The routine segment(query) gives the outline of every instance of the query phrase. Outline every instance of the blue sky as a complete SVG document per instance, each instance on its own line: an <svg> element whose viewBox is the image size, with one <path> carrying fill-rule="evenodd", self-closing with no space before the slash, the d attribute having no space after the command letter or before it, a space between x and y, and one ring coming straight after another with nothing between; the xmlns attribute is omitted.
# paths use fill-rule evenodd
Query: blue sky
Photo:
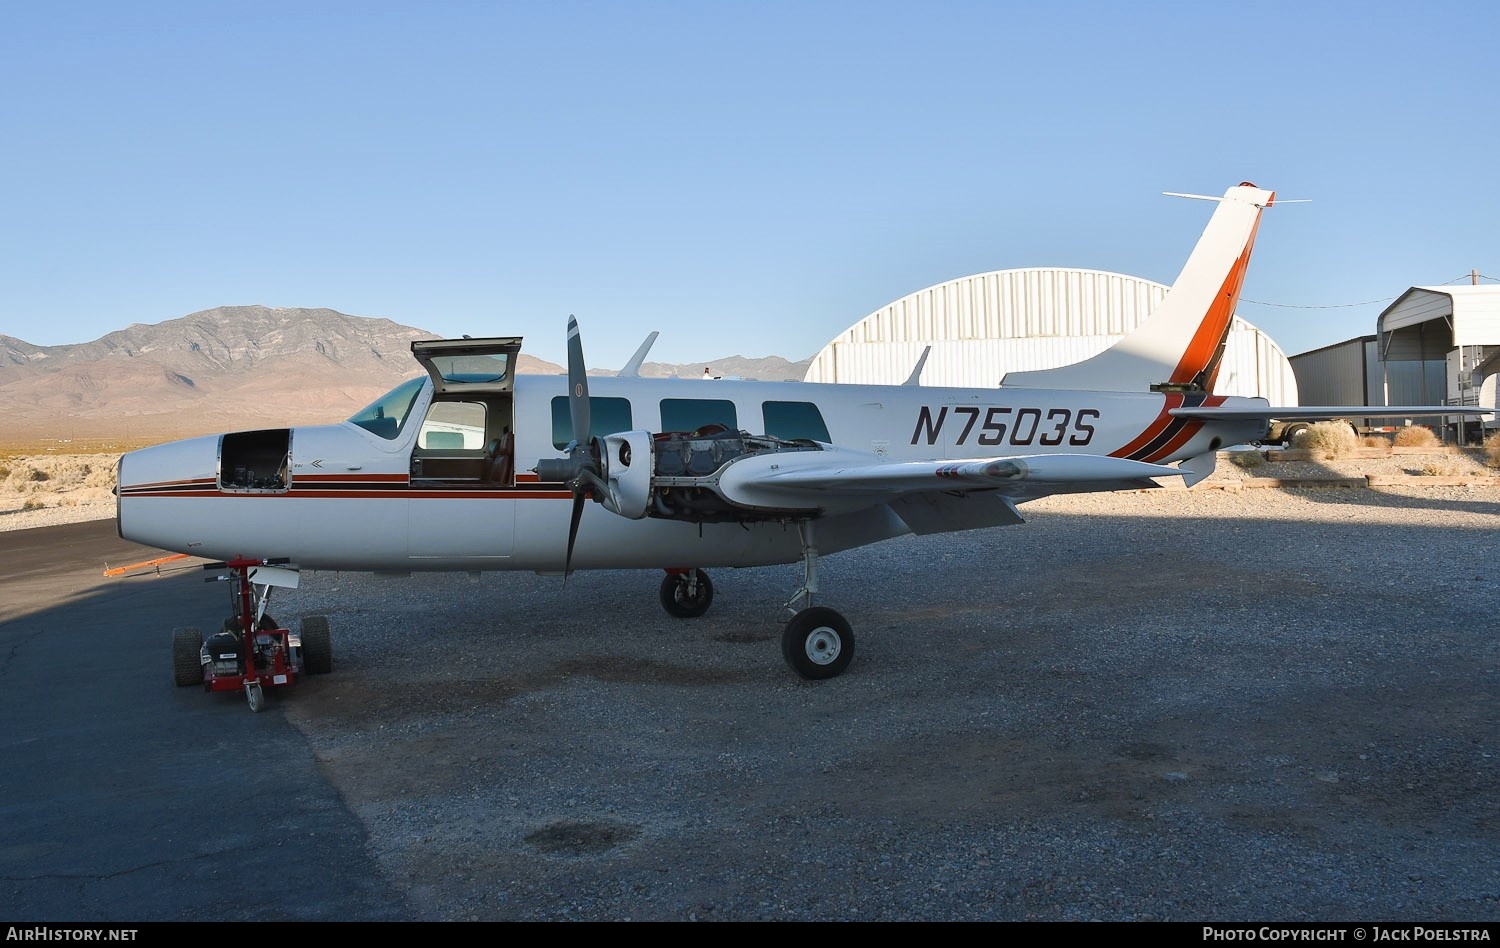
<svg viewBox="0 0 1500 948"><path fill-rule="evenodd" d="M1243 180L1313 203L1285 205L1266 214L1243 296L1240 312L1293 353L1371 332L1383 302L1410 287L1500 271L1498 4L1473 2L1049 3L718 2L90 3L60 1L0 5L0 332L44 345L87 341L135 322L154 323L224 304L325 307L455 335L524 335L529 352L562 363L566 316L577 313L591 365L619 367L649 330L662 331L652 358L679 362L735 354L805 358L862 316L914 290L971 273L1022 266L1080 266L1172 282L1213 207L1160 196L1164 190L1217 194Z"/></svg>

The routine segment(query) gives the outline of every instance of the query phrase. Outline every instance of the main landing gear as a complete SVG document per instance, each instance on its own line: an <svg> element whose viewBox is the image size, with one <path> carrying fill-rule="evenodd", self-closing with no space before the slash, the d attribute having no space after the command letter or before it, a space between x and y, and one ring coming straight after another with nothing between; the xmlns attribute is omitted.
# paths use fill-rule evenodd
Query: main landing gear
<svg viewBox="0 0 1500 948"><path fill-rule="evenodd" d="M813 606L813 599L817 589L818 556L813 520L799 521L798 528L803 550L804 576L803 583L784 607L792 616L783 628L782 649L784 658L795 672L805 678L815 680L829 679L842 674L853 660L855 640L850 624L841 614L830 608Z"/></svg>
<svg viewBox="0 0 1500 948"><path fill-rule="evenodd" d="M817 588L817 550L812 520L798 523L803 553L804 581L784 609L791 615L783 630L781 644L783 656L791 668L801 677L812 680L830 679L844 673L854 657L855 638L849 623L840 613L830 608L812 605ZM660 600L665 610L676 618L694 618L705 613L713 600L713 587L707 573L699 569L668 569L660 588Z"/></svg>

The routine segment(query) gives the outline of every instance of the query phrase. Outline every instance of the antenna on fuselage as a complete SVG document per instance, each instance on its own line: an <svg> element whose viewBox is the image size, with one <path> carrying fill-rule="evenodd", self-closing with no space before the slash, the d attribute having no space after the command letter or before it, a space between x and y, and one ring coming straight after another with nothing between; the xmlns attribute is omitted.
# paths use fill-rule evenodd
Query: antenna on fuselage
<svg viewBox="0 0 1500 948"><path fill-rule="evenodd" d="M920 384L919 380L929 355L932 347L928 345L924 349L915 366L911 374L903 384L905 386L916 386Z"/></svg>
<svg viewBox="0 0 1500 948"><path fill-rule="evenodd" d="M617 373L617 377L639 377L639 370L660 332L653 330L646 338L625 366Z"/></svg>

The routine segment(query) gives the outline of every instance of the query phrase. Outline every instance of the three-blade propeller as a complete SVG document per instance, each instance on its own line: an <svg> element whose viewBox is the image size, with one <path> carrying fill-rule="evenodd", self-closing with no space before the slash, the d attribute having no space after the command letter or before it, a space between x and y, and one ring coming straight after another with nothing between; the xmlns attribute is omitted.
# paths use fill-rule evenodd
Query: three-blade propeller
<svg viewBox="0 0 1500 948"><path fill-rule="evenodd" d="M591 492L606 490L600 446L591 437L590 404L586 366L581 343L581 336L576 317L569 317L567 342L569 402L572 430L572 438L566 459L543 459L538 462L537 471L541 480L566 482L573 496L564 573L565 577L571 572L571 562L584 506Z"/></svg>
<svg viewBox="0 0 1500 948"><path fill-rule="evenodd" d="M651 433L643 430L616 432L593 438L587 372L576 318L570 316L568 327L568 381L572 437L565 458L540 459L535 469L541 481L566 483L573 496L564 570L565 579L569 573L585 504L591 497L611 513L631 519L640 519L648 515L653 465ZM646 347L642 346L635 361L644 357Z"/></svg>
<svg viewBox="0 0 1500 948"><path fill-rule="evenodd" d="M573 441L569 451L570 459L576 464L575 475L568 481L573 497L564 573L565 580L571 570L571 563L581 518L590 487L598 484L600 458L596 455L592 441L590 409L586 364L582 349L580 332L576 317L569 315L567 346L569 397Z"/></svg>

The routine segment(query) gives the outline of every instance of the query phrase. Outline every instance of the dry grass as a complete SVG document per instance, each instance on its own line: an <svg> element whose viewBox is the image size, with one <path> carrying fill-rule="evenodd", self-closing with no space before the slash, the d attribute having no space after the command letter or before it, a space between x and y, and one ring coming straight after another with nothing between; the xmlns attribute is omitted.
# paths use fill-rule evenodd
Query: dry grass
<svg viewBox="0 0 1500 948"><path fill-rule="evenodd" d="M1346 422L1331 421L1316 423L1308 428L1297 440L1296 447L1313 452L1316 456L1329 460L1349 455L1360 447L1360 440L1351 427Z"/></svg>
<svg viewBox="0 0 1500 948"><path fill-rule="evenodd" d="M1257 468L1266 463L1264 455L1258 451L1237 451L1232 455L1231 460L1235 465L1243 469L1249 470Z"/></svg>
<svg viewBox="0 0 1500 948"><path fill-rule="evenodd" d="M1428 462L1421 467L1420 474L1427 476L1438 476L1451 477L1460 476L1472 472L1455 454L1445 457L1438 457Z"/></svg>
<svg viewBox="0 0 1500 948"><path fill-rule="evenodd" d="M108 454L90 455L17 455L0 464L0 514L22 510L34 510L60 506L79 506L112 503L118 455Z"/></svg>
<svg viewBox="0 0 1500 948"><path fill-rule="evenodd" d="M1396 432L1393 441L1394 447L1425 448L1437 447L1441 442L1431 429L1424 426L1406 426Z"/></svg>
<svg viewBox="0 0 1500 948"><path fill-rule="evenodd" d="M42 439L30 441L13 441L0 443L0 459L12 460L39 457L51 457L93 455L118 455L155 444L162 443L162 439L77 439L71 440ZM0 469L6 466L0 462ZM0 472L0 478L6 476Z"/></svg>

